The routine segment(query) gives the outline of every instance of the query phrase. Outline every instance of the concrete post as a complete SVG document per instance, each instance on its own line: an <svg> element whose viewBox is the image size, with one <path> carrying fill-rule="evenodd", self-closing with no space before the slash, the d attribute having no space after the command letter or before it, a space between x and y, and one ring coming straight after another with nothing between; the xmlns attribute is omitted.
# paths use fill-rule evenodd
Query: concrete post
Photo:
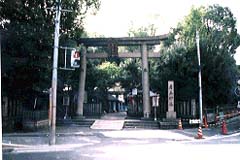
<svg viewBox="0 0 240 160"><path fill-rule="evenodd" d="M59 38L60 34L59 33L60 25L61 7L60 2L61 4L61 0L58 0L57 2L56 11L55 24L54 41L53 62L52 79L52 108L51 115L52 113L51 122L50 137L49 141L49 145L55 145L56 141L56 116L57 98L57 81L58 77L57 77L58 59L58 54L59 42Z"/></svg>
<svg viewBox="0 0 240 160"><path fill-rule="evenodd" d="M149 96L150 98L149 91L149 75L148 60L148 56L147 45L143 43L141 46L142 63L142 84L143 94L142 92L143 96L143 111L144 117L142 118L150 118L151 109L150 105Z"/></svg>
<svg viewBox="0 0 240 160"><path fill-rule="evenodd" d="M87 48L83 47L83 50L80 57L80 72L79 83L78 98L77 109L77 113L76 113L79 118L83 118L83 108L84 98L85 88L86 72L87 61L86 58L86 49Z"/></svg>

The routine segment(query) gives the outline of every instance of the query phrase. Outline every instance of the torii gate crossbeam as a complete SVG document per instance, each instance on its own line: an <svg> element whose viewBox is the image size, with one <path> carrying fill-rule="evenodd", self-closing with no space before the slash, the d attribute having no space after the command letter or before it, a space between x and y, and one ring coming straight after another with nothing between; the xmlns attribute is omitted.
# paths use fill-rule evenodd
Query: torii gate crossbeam
<svg viewBox="0 0 240 160"><path fill-rule="evenodd" d="M164 35L157 36L141 37L130 37L112 38L82 38L76 42L78 42L78 44L83 44L88 47L95 46L107 46L111 43L114 43L118 45L119 46L133 46L140 45L143 43L145 43L147 45L159 45L161 41L163 41L167 39L168 38L168 34L164 34Z"/></svg>

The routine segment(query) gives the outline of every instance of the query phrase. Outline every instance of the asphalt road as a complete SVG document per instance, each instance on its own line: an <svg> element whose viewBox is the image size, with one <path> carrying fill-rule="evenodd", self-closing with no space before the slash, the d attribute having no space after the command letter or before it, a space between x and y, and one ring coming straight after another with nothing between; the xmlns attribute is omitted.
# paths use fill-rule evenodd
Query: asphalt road
<svg viewBox="0 0 240 160"><path fill-rule="evenodd" d="M175 130L122 130L118 131L108 130L97 130L73 128L72 127L58 128L57 141L56 145L52 146L48 146L48 137L46 133L14 134L10 134L4 135L3 139L5 143L10 143L16 145L20 144L25 146L5 148L3 155L3 160L130 160L171 159L182 159L186 160L211 159L239 159L240 138L240 134L239 130L240 126L240 121L235 121L227 125L229 131L229 135L222 135L220 127L214 128L203 129L203 135L204 139L197 139L193 138L197 135L197 128L193 129Z"/></svg>

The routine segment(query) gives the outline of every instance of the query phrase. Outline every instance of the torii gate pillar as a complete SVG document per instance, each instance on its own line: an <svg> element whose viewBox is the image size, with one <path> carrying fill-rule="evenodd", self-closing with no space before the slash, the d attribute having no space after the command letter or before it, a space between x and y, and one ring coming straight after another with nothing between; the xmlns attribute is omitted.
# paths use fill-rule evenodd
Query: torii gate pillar
<svg viewBox="0 0 240 160"><path fill-rule="evenodd" d="M76 113L78 118L84 118L83 115L83 107L84 99L85 87L86 73L87 65L86 54L87 50L86 52L86 47L83 47L83 48L80 58L80 70L79 85L78 96L77 107L77 111Z"/></svg>
<svg viewBox="0 0 240 160"><path fill-rule="evenodd" d="M147 44L143 43L142 45L141 43L141 47L142 63L142 86L143 94L142 92L143 98L143 116L145 117L142 117L147 119L150 118L151 109L150 105L149 96L150 98L149 91L149 72L148 61L148 57Z"/></svg>

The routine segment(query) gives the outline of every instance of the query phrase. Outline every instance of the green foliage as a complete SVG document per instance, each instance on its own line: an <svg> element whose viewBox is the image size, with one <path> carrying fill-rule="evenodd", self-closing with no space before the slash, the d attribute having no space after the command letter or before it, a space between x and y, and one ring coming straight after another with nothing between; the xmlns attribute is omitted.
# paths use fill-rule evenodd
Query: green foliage
<svg viewBox="0 0 240 160"><path fill-rule="evenodd" d="M53 18L51 13L44 9L45 2L43 1L35 2L37 1L1 1L0 6L2 7L1 14L2 24L3 38L3 66L9 66L9 68L7 67L3 71L4 74L3 79L3 91L7 91L11 94L21 94L25 92L30 95L40 91L46 88L45 82L49 82L49 78L45 73L49 73L51 58L49 55L49 50L52 50L51 44L52 44L51 36L53 31L51 24L52 22L51 18ZM11 60L6 62L5 58ZM48 2L46 5L50 5Z"/></svg>
<svg viewBox="0 0 240 160"><path fill-rule="evenodd" d="M200 41L201 63L202 75L203 97L204 104L208 106L213 106L232 102L233 96L232 92L236 76L236 65L233 56L240 43L240 39L236 29L236 20L230 10L217 5L215 5L207 8L203 7L192 9L190 14L185 18L183 22L179 24L177 28L173 29L169 39L164 45L173 49L165 53L167 57L162 59L164 65L178 65L172 70L162 72L162 77L169 76L177 82L177 91L180 95L178 96L191 94L196 96L196 84L198 83L197 78L197 71L196 66L198 65L196 59L197 54L195 37L197 29L200 33ZM179 51L179 46L184 46L186 51ZM174 72L178 74L174 76ZM180 87L185 85L185 88Z"/></svg>
<svg viewBox="0 0 240 160"><path fill-rule="evenodd" d="M120 72L121 70L118 65L114 62L110 62L106 61L102 62L97 60L89 60L87 64L87 66L86 87L87 91L92 92L97 89L98 89L98 91L102 90L104 92L115 85L115 83L119 81Z"/></svg>
<svg viewBox="0 0 240 160"><path fill-rule="evenodd" d="M146 27L142 26L143 27L137 28L138 29L132 27L129 29L128 36L131 37L141 37L154 36L156 32L156 29L154 25L153 24Z"/></svg>
<svg viewBox="0 0 240 160"><path fill-rule="evenodd" d="M88 62L87 69L86 84L86 88L91 97L92 93L94 93L93 96L97 94L98 100L100 100L103 104L103 110L108 111L109 107L108 98L108 89L116 85L114 84L119 81L120 69L116 63L112 62L113 63L106 61L102 63L98 63L100 62L95 60L93 61Z"/></svg>
<svg viewBox="0 0 240 160"><path fill-rule="evenodd" d="M97 66L97 75L95 76L99 77L97 83L96 81L96 85L98 88L102 88L106 89L114 85L119 76L120 73L120 69L115 63L105 62L103 63L102 64Z"/></svg>
<svg viewBox="0 0 240 160"><path fill-rule="evenodd" d="M50 87L51 83L52 55L53 50L52 45L53 45L54 23L55 11L47 8L53 8L55 5L55 0L0 0L0 28L3 35L2 55L3 57L3 91L11 95L21 94L32 96ZM63 12L61 19L61 31L60 44L67 44L67 40L70 38L79 38L83 32L82 20L89 9L98 9L100 4L98 0L62 0L62 8L72 10L72 12Z"/></svg>
<svg viewBox="0 0 240 160"><path fill-rule="evenodd" d="M121 72L120 81L123 88L125 88L125 90L131 90L131 89L140 87L142 82L141 81L141 60L139 59L134 59L128 58L130 59L127 59L120 64Z"/></svg>
<svg viewBox="0 0 240 160"><path fill-rule="evenodd" d="M176 98L179 99L186 99L194 97L194 99L197 95L198 84L197 81L198 77L197 70L198 72L197 61L197 57L195 51L189 50L188 51L186 47L178 45L176 45L171 48L165 51L161 56L158 63L155 73L155 89L156 87L158 92L159 91L161 96L163 97L167 97L167 84L169 80L174 80L175 86Z"/></svg>
<svg viewBox="0 0 240 160"><path fill-rule="evenodd" d="M88 92L93 92L95 87L96 87L97 84L96 83L98 80L98 76L97 78L98 73L97 66L98 65L100 64L98 60L88 60L87 62L87 66L86 81L86 87L85 87Z"/></svg>
<svg viewBox="0 0 240 160"><path fill-rule="evenodd" d="M237 67L239 78L240 76L240 65L238 65Z"/></svg>
<svg viewBox="0 0 240 160"><path fill-rule="evenodd" d="M142 37L155 36L156 32L156 29L154 25L152 25L154 24L150 25L146 27L145 26L138 28L137 29L132 27L129 29L128 36L131 37ZM130 52L138 51L140 50L139 46L128 46L130 47L126 47L126 50ZM153 50L154 48L152 46L148 46L148 50Z"/></svg>
<svg viewBox="0 0 240 160"><path fill-rule="evenodd" d="M207 11L206 15L204 17L206 32L205 34L206 38L202 40L207 40L208 50L208 51L213 52L218 52L222 53L235 54L236 50L240 43L240 37L238 33L237 34L236 23L236 19L228 8L224 8L216 5L214 6L210 6Z"/></svg>

